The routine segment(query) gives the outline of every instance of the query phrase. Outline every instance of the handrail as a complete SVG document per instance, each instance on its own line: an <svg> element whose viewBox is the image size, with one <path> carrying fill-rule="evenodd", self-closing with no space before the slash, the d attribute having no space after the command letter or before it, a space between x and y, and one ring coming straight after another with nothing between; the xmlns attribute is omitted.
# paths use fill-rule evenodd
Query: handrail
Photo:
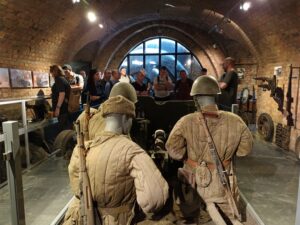
<svg viewBox="0 0 300 225"><path fill-rule="evenodd" d="M51 223L50 225L57 225L61 224L63 219L64 219L65 214L70 204L75 198L74 195L71 199L64 207L59 213L56 217Z"/></svg>
<svg viewBox="0 0 300 225"><path fill-rule="evenodd" d="M47 95L43 96L31 96L15 98L10 98L0 99L0 105L12 104L19 103L23 101L30 101L37 100L50 99L51 97L51 95Z"/></svg>

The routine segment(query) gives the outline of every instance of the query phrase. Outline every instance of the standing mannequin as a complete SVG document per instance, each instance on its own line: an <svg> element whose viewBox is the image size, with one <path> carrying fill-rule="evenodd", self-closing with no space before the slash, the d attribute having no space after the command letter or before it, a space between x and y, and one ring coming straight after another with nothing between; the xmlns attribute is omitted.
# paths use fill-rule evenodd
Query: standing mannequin
<svg viewBox="0 0 300 225"><path fill-rule="evenodd" d="M195 188L200 196L206 204L208 212L216 225L226 225L226 217L230 219L233 224L241 224L231 213L229 204L224 187L221 183L219 175L216 168L215 162L212 158L208 144L201 115L203 115L216 147L217 152L225 170L230 172L231 160L234 155L241 156L245 156L249 154L252 148L253 142L252 136L250 131L240 117L232 113L218 110L215 100L216 95L220 94L218 83L215 78L211 76L204 75L197 78L194 83L191 91L197 110L203 114L197 112L189 114L183 117L176 123L171 132L166 144L166 148L171 158L184 161L184 165L183 170L195 177L196 183L192 182L191 187ZM217 207L225 215L224 219L218 212Z"/></svg>

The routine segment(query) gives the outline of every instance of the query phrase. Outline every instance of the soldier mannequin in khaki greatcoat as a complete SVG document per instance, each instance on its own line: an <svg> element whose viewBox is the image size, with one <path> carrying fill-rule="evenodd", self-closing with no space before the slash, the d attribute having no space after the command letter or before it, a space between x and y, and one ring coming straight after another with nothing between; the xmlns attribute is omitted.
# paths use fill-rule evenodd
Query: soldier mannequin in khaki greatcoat
<svg viewBox="0 0 300 225"><path fill-rule="evenodd" d="M225 193L225 189L221 183L214 161L210 154L207 142L207 137L205 133L203 124L200 120L200 112L195 112L181 118L176 124L170 134L166 144L166 148L171 158L178 160L185 160L184 168L195 176L196 183L195 187L198 193L205 202L209 213L214 223L218 225L225 225L230 223L220 216L216 208L218 208L230 219L232 224L241 224L238 220L233 218L230 209ZM240 117L232 113L218 110L215 100L216 95L220 93L220 89L215 78L211 76L204 75L197 78L194 83L191 92L191 96L193 96L198 111L201 111L205 118L220 159L225 169L229 172L231 159L235 154L238 156L245 156L249 154L252 148L253 142L252 136L250 131Z"/></svg>
<svg viewBox="0 0 300 225"><path fill-rule="evenodd" d="M88 153L86 157L86 164L91 186L93 200L97 203L97 209L100 214L103 225L129 225L134 217L133 208L136 201L145 213L153 212L161 208L165 203L168 197L168 186L152 160L145 151L129 139L128 135L131 127L132 119L135 115L135 107L133 103L127 99L121 96L117 96L110 98L102 104L102 114L105 120L105 128L103 133L88 143ZM69 171L72 190L76 196L79 190L78 169L79 160L77 150L75 147L69 167ZM65 221L78 221L79 211L75 209L68 214L69 218L66 217Z"/></svg>

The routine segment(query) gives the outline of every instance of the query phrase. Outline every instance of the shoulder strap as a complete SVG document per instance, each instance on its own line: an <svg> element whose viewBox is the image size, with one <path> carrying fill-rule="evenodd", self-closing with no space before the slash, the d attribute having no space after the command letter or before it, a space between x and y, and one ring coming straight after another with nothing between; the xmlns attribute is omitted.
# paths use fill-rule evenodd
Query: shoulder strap
<svg viewBox="0 0 300 225"><path fill-rule="evenodd" d="M204 128L204 131L207 137L208 147L209 147L209 151L214 162L215 162L217 171L226 193L226 197L228 198L228 202L231 209L231 212L234 218L236 218L240 220L240 215L239 213L235 202L231 191L228 179L228 175L226 171L223 167L223 165L220 159L214 142L210 132L205 118L201 111L199 113L200 117L199 118Z"/></svg>

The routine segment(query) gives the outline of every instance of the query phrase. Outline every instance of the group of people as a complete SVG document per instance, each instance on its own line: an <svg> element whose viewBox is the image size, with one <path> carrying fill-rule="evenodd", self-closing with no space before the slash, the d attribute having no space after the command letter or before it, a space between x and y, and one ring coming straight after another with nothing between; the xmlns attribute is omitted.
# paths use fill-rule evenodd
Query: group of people
<svg viewBox="0 0 300 225"><path fill-rule="evenodd" d="M143 89L139 90L128 82L118 82L112 86L108 99L103 102L98 109L93 109L88 117L89 123L84 119L85 113L79 116L78 120L82 127L86 126L89 138L84 142L87 173L89 178L93 203L92 205L96 212L96 217L100 220L102 225L124 225L137 224L136 211L137 205L146 213L154 213L160 210L172 194L166 181L152 160L143 149L132 141L130 137L130 132L132 121L135 116L135 104L137 100L137 93L143 94ZM221 93L221 89L232 88L228 83L231 79L224 76L220 83L212 76L204 75L198 77L192 84L190 95L193 99L197 108L196 112L184 116L176 123L171 132L166 143L166 148L170 157L184 162L183 170L189 176L179 184L184 186L184 193L188 191L198 196L192 200L200 198L205 207L195 207L196 210L207 210L214 223L218 225L235 224L241 224L237 215L234 211L233 203L228 198L228 192L220 178L219 170L211 152L214 149L221 163L222 171L228 180L232 175L232 159L235 155L244 156L250 153L253 142L251 133L243 121L233 113L223 111L218 109L216 99ZM80 159L79 152L81 146L76 145L69 166L69 174L72 191L76 197L71 204L65 217L64 225L79 224L86 218L82 213L80 201L83 196L80 187ZM170 79L165 75L164 80L156 79L154 84L161 93L162 99L164 89L159 86L163 83L168 87L172 85ZM141 77L137 79L138 85L143 86ZM189 206L189 202L183 199L182 203ZM231 59L224 62L226 69L227 63ZM172 220L167 222L172 225Z"/></svg>
<svg viewBox="0 0 300 225"><path fill-rule="evenodd" d="M61 67L58 65L54 65L49 69L55 79L55 83L52 87L52 107L54 116L58 118L61 125L61 130L68 128L70 124L68 121L68 106L71 106L75 104L75 109L79 109L79 103L85 104L88 96L91 106L95 106L99 105L107 99L113 86L117 83L120 82L130 83L135 88L137 95L144 96L150 96L154 95L155 100L160 101L164 101L172 99L172 92L175 99L182 100L191 100L192 98L189 94L194 81L189 78L185 70L180 70L179 75L180 79L174 83L170 77L167 69L164 65L160 68L158 76L154 78L152 83L146 75L146 71L142 68L134 78L126 74L126 68L122 68L119 70L112 70L106 69L102 74L99 70L93 69L91 70L88 76L86 76L85 71L80 71L80 74L73 73L71 65L65 65ZM235 103L237 94L238 77L234 67L235 65L235 60L229 57L224 60L223 67L225 72L222 76L219 82L219 86L222 92L218 99L218 105L220 109L227 111L231 111L231 105ZM70 93L77 92L81 93L81 99L70 99ZM207 74L207 68L202 68L200 76Z"/></svg>

